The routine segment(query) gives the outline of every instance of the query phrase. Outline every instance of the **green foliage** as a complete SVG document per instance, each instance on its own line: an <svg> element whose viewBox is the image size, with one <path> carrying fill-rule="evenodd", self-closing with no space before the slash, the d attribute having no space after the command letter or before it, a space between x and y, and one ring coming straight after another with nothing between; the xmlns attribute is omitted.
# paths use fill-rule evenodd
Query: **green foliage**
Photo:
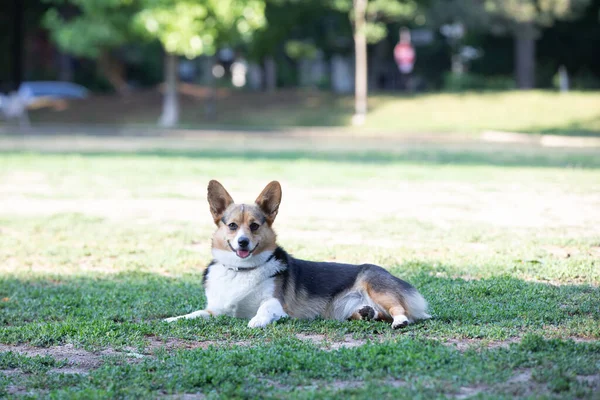
<svg viewBox="0 0 600 400"><path fill-rule="evenodd" d="M418 2L415 0L406 0L402 1L392 0L369 0L367 4L365 34L369 43L377 43L387 36L387 23L403 21L409 21L418 13ZM353 0L329 0L329 6L334 9L343 12L348 12L352 22L354 18Z"/></svg>
<svg viewBox="0 0 600 400"><path fill-rule="evenodd" d="M334 53L347 51L350 49L352 32L347 12L344 13L330 7L321 0L266 0L265 12L266 26L255 33L252 41L247 48L250 58L256 61L260 61L267 56L274 57L278 62L278 78L282 79L283 72L287 67L282 59L283 53L293 58L297 57L301 54L314 55L314 50L320 49L327 53ZM347 38L341 41L340 38Z"/></svg>
<svg viewBox="0 0 600 400"><path fill-rule="evenodd" d="M530 22L542 25L551 25L556 19L566 19L572 17L580 12L589 4L590 0L544 0L540 1L534 0L485 0L483 3L484 11L492 16L496 16L518 23L526 23Z"/></svg>
<svg viewBox="0 0 600 400"><path fill-rule="evenodd" d="M143 36L160 41L166 51L191 58L204 54L213 54L219 46L249 39L254 31L264 26L264 0L112 0L108 1L88 0L70 0L66 2L54 0L55 7L50 9L46 14L44 20L45 25L51 32L52 37L64 51L81 56L97 58L103 50L116 48L126 43L133 37ZM76 8L74 16L68 18L60 13L66 8L65 4Z"/></svg>
<svg viewBox="0 0 600 400"><path fill-rule="evenodd" d="M238 41L248 40L254 31L263 27L265 23L264 14L264 0L259 0L146 0L143 8L135 17L134 22L137 28L150 38L157 39L161 42L167 52L185 56L191 58L206 54L211 56L221 45L230 45Z"/></svg>
<svg viewBox="0 0 600 400"><path fill-rule="evenodd" d="M133 16L138 10L140 0L110 0L106 1L90 0L73 0L66 2L58 0L54 0L55 7L49 9L43 19L44 26L50 31L52 38L63 51L83 57L97 58L103 50L115 48L126 43L131 37L130 23ZM66 9L65 3L76 8L76 13L68 18L60 12ZM73 14L73 10L69 10L69 14Z"/></svg>
<svg viewBox="0 0 600 400"><path fill-rule="evenodd" d="M314 44L295 40L291 40L286 42L285 47L286 54L291 58L296 59L314 59L316 56L318 50Z"/></svg>
<svg viewBox="0 0 600 400"><path fill-rule="evenodd" d="M482 1L468 0L434 0L428 11L430 24L437 25L459 21L471 28L481 30L490 30L494 33L502 33L513 30L518 23L532 23L536 25L547 26L551 25L557 20L562 20L572 18L580 14L589 4L591 0L546 0L542 1L530 0L486 0Z"/></svg>
<svg viewBox="0 0 600 400"><path fill-rule="evenodd" d="M367 23L366 30L367 41L370 43L376 43L383 39L387 36L387 24L402 21L409 21L416 15L418 8L417 2L412 0L408 1L384 0L370 0L367 5L366 18Z"/></svg>

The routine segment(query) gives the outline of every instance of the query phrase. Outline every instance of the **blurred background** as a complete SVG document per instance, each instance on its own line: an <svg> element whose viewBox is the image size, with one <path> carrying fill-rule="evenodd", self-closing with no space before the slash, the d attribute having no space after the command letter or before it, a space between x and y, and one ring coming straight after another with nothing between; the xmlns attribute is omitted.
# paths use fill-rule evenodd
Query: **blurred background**
<svg viewBox="0 0 600 400"><path fill-rule="evenodd" d="M511 1L493 0L13 0L0 3L0 81L2 124L15 124L21 128L71 124L88 124L127 127L141 126L276 129L303 126L359 126L382 133L438 133L443 132L480 133L487 130L594 136L600 129L600 97L594 91L600 89L600 0ZM556 95L571 91L570 97Z"/></svg>

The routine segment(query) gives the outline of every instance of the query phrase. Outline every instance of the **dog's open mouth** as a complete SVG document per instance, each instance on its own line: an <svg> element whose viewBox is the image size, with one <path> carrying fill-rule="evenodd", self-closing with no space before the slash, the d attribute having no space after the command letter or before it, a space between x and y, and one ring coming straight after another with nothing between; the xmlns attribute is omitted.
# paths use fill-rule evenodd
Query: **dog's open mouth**
<svg viewBox="0 0 600 400"><path fill-rule="evenodd" d="M259 244L259 243L252 249L234 249L228 241L229 246L231 249L231 250L235 252L237 256L243 259L247 258L248 257L255 251Z"/></svg>
<svg viewBox="0 0 600 400"><path fill-rule="evenodd" d="M239 249L236 251L236 255L241 258L246 258L251 254L250 250L243 250Z"/></svg>

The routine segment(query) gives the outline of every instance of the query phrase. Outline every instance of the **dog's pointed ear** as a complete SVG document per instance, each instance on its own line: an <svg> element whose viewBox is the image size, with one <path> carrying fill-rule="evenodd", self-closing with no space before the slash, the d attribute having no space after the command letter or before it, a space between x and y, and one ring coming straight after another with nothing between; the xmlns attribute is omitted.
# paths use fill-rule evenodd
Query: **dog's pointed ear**
<svg viewBox="0 0 600 400"><path fill-rule="evenodd" d="M255 202L265 214L267 222L270 226L273 223L277 215L282 196L282 192L281 185L276 181L272 181L266 186L257 198Z"/></svg>
<svg viewBox="0 0 600 400"><path fill-rule="evenodd" d="M207 197L210 208L210 211L213 217L215 224L218 225L222 217L224 212L234 201L227 191L225 189L219 182L215 180L210 180L208 187L208 192Z"/></svg>

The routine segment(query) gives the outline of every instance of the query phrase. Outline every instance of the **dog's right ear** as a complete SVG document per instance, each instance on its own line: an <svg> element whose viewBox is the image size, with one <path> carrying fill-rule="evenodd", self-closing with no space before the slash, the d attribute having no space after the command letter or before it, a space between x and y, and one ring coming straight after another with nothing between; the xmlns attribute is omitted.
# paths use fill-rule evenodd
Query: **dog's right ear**
<svg viewBox="0 0 600 400"><path fill-rule="evenodd" d="M210 208L210 211L213 217L215 224L218 225L222 217L224 212L234 201L227 191L225 189L219 182L215 180L210 180L208 187L208 192L207 197Z"/></svg>

